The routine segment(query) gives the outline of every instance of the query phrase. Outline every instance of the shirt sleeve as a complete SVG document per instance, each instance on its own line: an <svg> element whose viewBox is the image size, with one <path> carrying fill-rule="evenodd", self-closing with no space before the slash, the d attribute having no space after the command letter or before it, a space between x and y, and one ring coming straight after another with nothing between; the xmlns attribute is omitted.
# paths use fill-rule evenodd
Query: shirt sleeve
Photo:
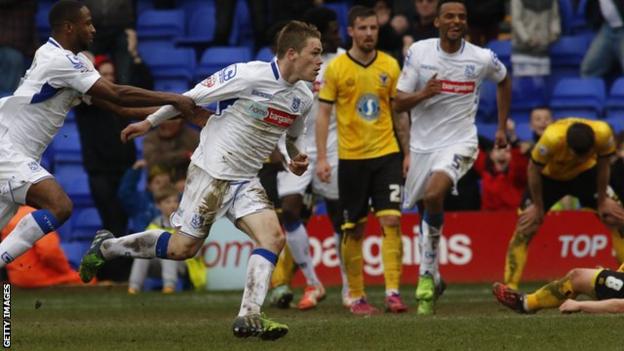
<svg viewBox="0 0 624 351"><path fill-rule="evenodd" d="M395 98L397 94L397 84L401 71L398 63L395 59L391 59L392 63L390 75L391 81L391 87L390 96L391 98Z"/></svg>
<svg viewBox="0 0 624 351"><path fill-rule="evenodd" d="M321 86L319 93L319 100L322 101L332 103L336 101L337 93L337 85L338 81L335 76L335 64L336 60L334 58L325 71L322 81Z"/></svg>
<svg viewBox="0 0 624 351"><path fill-rule="evenodd" d="M486 72L485 77L488 79L493 81L497 83L501 82L507 75L507 70L504 64L499 60L497 56L493 51L489 49L485 49L488 54L488 61L486 67Z"/></svg>
<svg viewBox="0 0 624 351"><path fill-rule="evenodd" d="M217 101L226 100L240 96L242 91L246 90L249 86L248 77L252 76L254 72L248 72L244 64L233 64L215 73L196 85L193 89L183 94L192 98L198 104L205 105Z"/></svg>
<svg viewBox="0 0 624 351"><path fill-rule="evenodd" d="M415 54L415 43L409 49L406 57L404 61L404 66L399 76L397 84L396 89L405 92L413 92L416 90L418 82L418 69L419 65Z"/></svg>
<svg viewBox="0 0 624 351"><path fill-rule="evenodd" d="M554 144L548 134L548 128L540 138L534 147L531 152L531 159L536 163L542 165L546 165L551 159L555 151L554 148Z"/></svg>
<svg viewBox="0 0 624 351"><path fill-rule="evenodd" d="M603 157L608 156L616 152L616 144L614 136L608 124L604 123L600 123L600 127L595 128L596 140L596 150L599 157Z"/></svg>
<svg viewBox="0 0 624 351"><path fill-rule="evenodd" d="M76 55L66 54L53 60L49 72L48 83L55 88L71 88L83 94L87 92L100 77L99 72L95 69L90 61L82 54Z"/></svg>

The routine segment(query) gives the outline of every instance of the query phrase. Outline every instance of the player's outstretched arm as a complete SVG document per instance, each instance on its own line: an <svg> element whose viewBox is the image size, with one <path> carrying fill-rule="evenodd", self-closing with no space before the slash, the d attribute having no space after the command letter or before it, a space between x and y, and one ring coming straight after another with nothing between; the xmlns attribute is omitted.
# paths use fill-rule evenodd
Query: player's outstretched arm
<svg viewBox="0 0 624 351"><path fill-rule="evenodd" d="M592 313L624 313L624 299L612 299L596 301L577 301L569 299L565 301L561 306L560 304L559 310L563 313L585 312Z"/></svg>
<svg viewBox="0 0 624 351"><path fill-rule="evenodd" d="M110 82L105 79L99 78L87 92L87 95L97 98L102 99L121 106L132 107L149 107L167 105L172 105L174 109L186 117L191 118L193 114L195 103L190 97L169 93L151 91L135 87L124 85L118 85Z"/></svg>
<svg viewBox="0 0 624 351"><path fill-rule="evenodd" d="M507 145L506 128L507 130L507 119L510 111L511 95L512 86L511 81L508 73L503 80L497 84L497 90L498 121L498 127L496 132L495 139L496 146L503 147Z"/></svg>

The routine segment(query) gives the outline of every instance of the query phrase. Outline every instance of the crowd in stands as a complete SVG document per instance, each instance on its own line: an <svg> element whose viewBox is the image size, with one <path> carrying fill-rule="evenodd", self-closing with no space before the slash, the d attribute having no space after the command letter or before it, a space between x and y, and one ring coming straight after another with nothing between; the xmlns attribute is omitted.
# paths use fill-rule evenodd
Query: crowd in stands
<svg viewBox="0 0 624 351"><path fill-rule="evenodd" d="M481 136L481 152L474 168L458 184L459 196L450 195L446 203L449 210L513 210L519 205L526 185L526 170L530 149L552 120L564 116L607 118L618 134L619 152L613 163L612 186L623 197L624 185L615 180L624 179L624 121L624 103L616 100L624 97L624 80L617 79L624 65L624 6L621 1L553 0L467 0L471 42L492 48L513 73L512 121L508 125L509 148L494 149L491 141L495 127L495 87L485 83L481 88L481 100L476 122ZM134 0L84 0L91 10L97 32L91 51L95 66L106 79L151 89L182 92L207 75L231 63L255 59L270 60L272 56L269 46L280 24L291 19L300 19L307 10L316 6L325 6L337 12L344 47L348 47L346 30L347 12L350 5L361 4L375 8L380 24L379 49L390 53L402 62L405 51L413 42L439 36L433 23L437 0L273 0ZM178 119L164 124L136 144L120 142L119 133L130 121L87 103L76 107L41 163L54 173L77 205L76 215L59 232L61 245L70 258L69 262L75 269L78 262L73 257L81 257L96 230L104 226L119 236L155 225L168 227L163 202L171 197L161 194L175 186L178 193L182 191L189 159L199 140L197 128ZM52 2L47 0L0 0L0 96L9 95L16 88L36 49L48 36L47 14ZM131 261L102 270L100 280L126 281L129 277ZM131 289L141 290L147 267L143 261L131 281ZM165 279L165 291L171 290L170 268ZM59 241L48 235L53 246Z"/></svg>

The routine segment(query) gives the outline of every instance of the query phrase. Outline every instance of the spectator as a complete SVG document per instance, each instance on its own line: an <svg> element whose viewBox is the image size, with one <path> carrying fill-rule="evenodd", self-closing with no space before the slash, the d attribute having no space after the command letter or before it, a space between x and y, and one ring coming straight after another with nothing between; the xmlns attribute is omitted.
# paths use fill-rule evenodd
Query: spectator
<svg viewBox="0 0 624 351"><path fill-rule="evenodd" d="M543 134L545 130L553 121L552 112L549 107L541 106L533 108L530 114L530 128L532 131L532 139L530 140L521 142L520 145L521 152L526 155L530 153L531 150L535 144Z"/></svg>
<svg viewBox="0 0 624 351"><path fill-rule="evenodd" d="M82 284L78 273L71 268L67 259L60 246L60 240L59 235L55 232L50 232L39 240L34 243L32 248L17 258L6 266L9 278L9 282L15 286L25 288L37 288L63 284ZM21 219L35 210L33 207L22 206L15 215L1 232L2 241L9 235Z"/></svg>
<svg viewBox="0 0 624 351"><path fill-rule="evenodd" d="M217 16L216 20L215 45L220 45L224 46L229 45L229 40L232 28L233 20L236 16L236 9L237 1L229 0L216 0L216 10ZM266 20L268 16L268 9L269 5L267 0L247 0L252 24L255 48L256 50L268 44L265 33L267 29L267 24Z"/></svg>
<svg viewBox="0 0 624 351"><path fill-rule="evenodd" d="M513 66L513 74L516 76L544 76L550 74L550 61L548 49L550 44L557 40L561 32L558 2L557 0L543 0L539 1L531 0L511 0L512 10L512 55L511 59Z"/></svg>
<svg viewBox="0 0 624 351"><path fill-rule="evenodd" d="M90 192L101 219L104 227L119 235L125 235L127 231L127 216L120 203L117 194L123 174L136 160L136 151L134 143L122 143L120 139L120 133L128 124L128 120L118 116L109 111L94 105L81 104L75 108L77 125L80 136L83 164L88 176ZM101 55L95 58L94 65L104 79L115 82L115 68L112 62L108 57Z"/></svg>
<svg viewBox="0 0 624 351"><path fill-rule="evenodd" d="M35 15L37 8L37 0L4 0L0 2L0 92L13 92L17 87L21 77L24 73L27 66L26 61L32 59L38 44L35 25Z"/></svg>
<svg viewBox="0 0 624 351"><path fill-rule="evenodd" d="M378 49L386 52L393 56L397 61L402 62L403 40L402 38L407 29L406 23L401 24L399 20L393 19L391 5L388 0L377 0L374 5L374 9L378 19L379 27Z"/></svg>
<svg viewBox="0 0 624 351"><path fill-rule="evenodd" d="M468 32L471 43L483 47L490 41L498 38L500 24L503 20L505 16L505 0L466 0L465 2L467 7L469 28Z"/></svg>
<svg viewBox="0 0 624 351"><path fill-rule="evenodd" d="M145 138L143 142L143 154L149 170L156 165L161 165L165 164L169 167L174 168L178 168L180 164L187 165L193 152L199 143L199 132L186 125L182 119L176 119L165 122L159 126L157 130L150 132Z"/></svg>
<svg viewBox="0 0 624 351"><path fill-rule="evenodd" d="M404 47L404 53L413 42L431 38L437 38L439 35L438 30L433 23L436 16L437 0L414 0L415 16L411 20L412 25L406 34L403 39Z"/></svg>
<svg viewBox="0 0 624 351"><path fill-rule="evenodd" d="M482 180L481 185L481 210L513 210L517 209L521 202L527 183L527 174L528 158L522 154L520 149L515 131L515 126L512 120L508 120L507 127L508 139L511 145L503 148L494 147L485 152L480 152L474 167L476 171L480 176Z"/></svg>
<svg viewBox="0 0 624 351"><path fill-rule="evenodd" d="M160 263L163 283L162 292L166 294L174 293L176 286L178 277L177 275L180 262L173 260L155 258L149 259L135 258L133 263L129 281L128 294L137 294L141 291L151 263ZM159 230L168 231L174 233L175 231L169 220L170 216L178 207L180 194L176 188L170 184L154 192L154 199L157 207L160 212L159 216L155 217L147 227L146 230Z"/></svg>
<svg viewBox="0 0 624 351"><path fill-rule="evenodd" d="M593 28L599 28L598 32L595 36L581 64L581 76L586 77L601 77L607 75L613 67L615 61L620 62L620 68L624 68L624 2L617 0L601 0L599 1L587 1L586 14L589 23L593 24Z"/></svg>

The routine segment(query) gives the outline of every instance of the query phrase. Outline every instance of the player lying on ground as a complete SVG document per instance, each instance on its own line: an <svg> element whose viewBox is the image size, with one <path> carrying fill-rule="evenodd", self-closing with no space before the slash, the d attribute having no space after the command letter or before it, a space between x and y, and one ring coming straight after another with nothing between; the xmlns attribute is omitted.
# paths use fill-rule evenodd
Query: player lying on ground
<svg viewBox="0 0 624 351"><path fill-rule="evenodd" d="M600 313L624 313L624 264L616 271L604 269L575 268L562 278L549 283L532 293L527 294L516 291L501 283L494 283L493 288L493 294L500 303L519 313L532 313L541 309L556 308L565 313L579 312ZM592 301L580 301L574 300L580 295L585 295L591 297Z"/></svg>

